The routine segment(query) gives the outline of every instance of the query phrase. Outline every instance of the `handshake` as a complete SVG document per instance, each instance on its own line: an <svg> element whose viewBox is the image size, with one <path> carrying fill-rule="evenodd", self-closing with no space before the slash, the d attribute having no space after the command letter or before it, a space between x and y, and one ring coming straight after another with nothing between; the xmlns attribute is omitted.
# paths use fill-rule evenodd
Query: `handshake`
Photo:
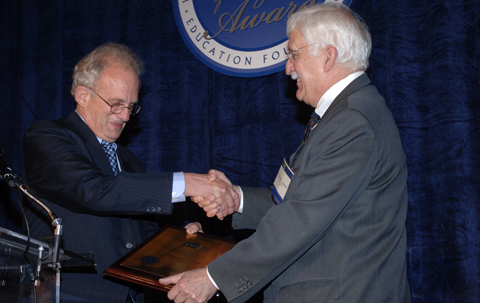
<svg viewBox="0 0 480 303"><path fill-rule="evenodd" d="M190 197L193 202L194 202L206 212L207 217L212 217L217 216L218 219L222 220L227 216L232 214L239 209L241 197L241 191L239 187L231 183L224 173L211 169L207 175L191 173L185 173L185 190L184 195Z"/></svg>

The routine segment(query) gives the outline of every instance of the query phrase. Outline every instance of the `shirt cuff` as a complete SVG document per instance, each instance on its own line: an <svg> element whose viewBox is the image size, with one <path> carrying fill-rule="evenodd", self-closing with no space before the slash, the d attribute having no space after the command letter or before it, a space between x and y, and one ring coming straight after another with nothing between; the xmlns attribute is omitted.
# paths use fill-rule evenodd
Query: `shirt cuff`
<svg viewBox="0 0 480 303"><path fill-rule="evenodd" d="M172 193L172 203L181 202L187 201L184 195L185 187L185 182L184 173L182 172L175 172L174 174L173 172Z"/></svg>
<svg viewBox="0 0 480 303"><path fill-rule="evenodd" d="M221 290L219 288L213 279L210 275L208 269L208 265L207 267L207 273L208 277L212 283L216 288L217 290Z"/></svg>
<svg viewBox="0 0 480 303"><path fill-rule="evenodd" d="M244 202L243 197L243 192L240 186L237 186L240 192L240 202L239 209L235 212L240 213L244 212L243 211Z"/></svg>

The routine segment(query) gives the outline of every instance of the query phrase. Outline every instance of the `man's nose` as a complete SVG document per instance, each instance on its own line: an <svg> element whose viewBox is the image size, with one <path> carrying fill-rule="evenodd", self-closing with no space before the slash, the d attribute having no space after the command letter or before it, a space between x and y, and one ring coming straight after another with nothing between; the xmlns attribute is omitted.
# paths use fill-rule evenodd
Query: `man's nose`
<svg viewBox="0 0 480 303"><path fill-rule="evenodd" d="M124 108L124 109L121 113L117 114L124 122L128 122L130 118L130 112L128 108Z"/></svg>
<svg viewBox="0 0 480 303"><path fill-rule="evenodd" d="M290 75L294 69L294 64L288 59L287 59L285 71L287 75Z"/></svg>

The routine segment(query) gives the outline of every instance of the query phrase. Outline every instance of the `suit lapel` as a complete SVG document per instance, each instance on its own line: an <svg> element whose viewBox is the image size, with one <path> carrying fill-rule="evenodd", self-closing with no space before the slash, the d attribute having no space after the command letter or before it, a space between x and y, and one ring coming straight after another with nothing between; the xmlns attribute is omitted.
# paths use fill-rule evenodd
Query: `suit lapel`
<svg viewBox="0 0 480 303"><path fill-rule="evenodd" d="M295 161L297 160L298 155L300 155L302 150L304 147L306 142L303 142L291 156L289 162L289 164L293 169L295 165Z"/></svg>
<svg viewBox="0 0 480 303"><path fill-rule="evenodd" d="M114 175L112 168L105 153L96 136L93 132L80 117L74 110L67 119L68 124L70 125L72 129L84 142L85 146L88 151L93 162L106 174L110 175Z"/></svg>
<svg viewBox="0 0 480 303"><path fill-rule="evenodd" d="M124 147L120 145L117 144L117 155L119 159L122 170L123 171L132 173L136 172L134 168L133 167L131 159L127 157L127 156L123 151Z"/></svg>
<svg viewBox="0 0 480 303"><path fill-rule="evenodd" d="M321 128L321 123L327 121L325 117L331 113L332 111L352 94L361 88L371 83L371 82L367 75L363 74L350 83L335 99L329 107L323 116L316 128ZM299 146L295 153L291 155L289 163L293 168L295 166L295 162L302 151L305 145L306 141Z"/></svg>

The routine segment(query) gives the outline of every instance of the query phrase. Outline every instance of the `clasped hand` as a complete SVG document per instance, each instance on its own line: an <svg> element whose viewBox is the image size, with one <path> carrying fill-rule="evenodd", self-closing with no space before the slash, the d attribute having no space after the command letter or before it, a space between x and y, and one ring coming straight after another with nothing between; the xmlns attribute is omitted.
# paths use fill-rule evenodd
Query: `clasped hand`
<svg viewBox="0 0 480 303"><path fill-rule="evenodd" d="M239 208L240 202L240 197L238 191L238 187L234 186L222 172L211 169L208 175L204 175L191 173L184 173L186 186L185 191L185 196L190 196L192 201L196 203L205 211L208 217L212 217L217 216L218 219L223 220L227 215L231 215Z"/></svg>

